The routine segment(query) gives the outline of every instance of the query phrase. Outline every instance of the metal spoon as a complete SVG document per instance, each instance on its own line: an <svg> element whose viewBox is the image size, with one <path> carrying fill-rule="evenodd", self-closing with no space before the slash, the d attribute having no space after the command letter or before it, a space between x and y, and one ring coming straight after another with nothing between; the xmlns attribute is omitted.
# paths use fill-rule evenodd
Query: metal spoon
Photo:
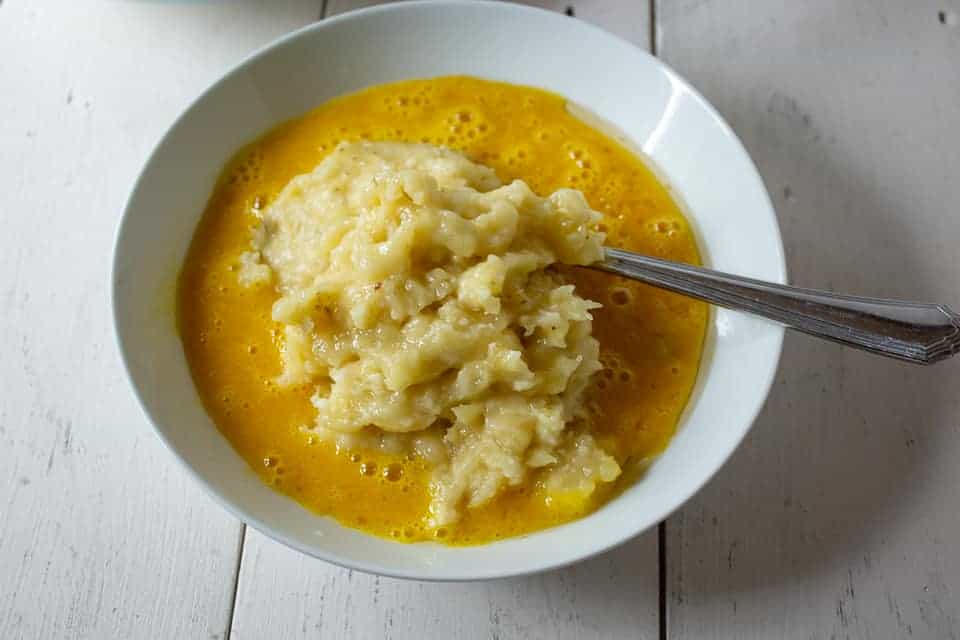
<svg viewBox="0 0 960 640"><path fill-rule="evenodd" d="M960 351L960 317L945 305L851 296L775 284L654 258L618 249L606 248L606 261L593 264L591 268L613 273L731 309L748 312L781 323L790 328L815 336L889 357L920 364L930 364L947 358Z"/></svg>

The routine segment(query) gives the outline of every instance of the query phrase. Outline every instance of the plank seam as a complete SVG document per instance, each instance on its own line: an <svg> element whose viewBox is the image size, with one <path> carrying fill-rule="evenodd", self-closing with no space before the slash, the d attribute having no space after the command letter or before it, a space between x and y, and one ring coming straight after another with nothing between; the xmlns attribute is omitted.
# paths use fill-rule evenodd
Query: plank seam
<svg viewBox="0 0 960 640"><path fill-rule="evenodd" d="M239 551L234 578L233 587L233 595L228 613L227 627L224 636L224 640L230 640L232 635L234 618L236 613L236 606L239 593L239 585L240 575L244 553L247 525L241 522L241 527Z"/></svg>
<svg viewBox="0 0 960 640"><path fill-rule="evenodd" d="M667 617L667 546L666 533L667 521L663 520L658 526L658 589L659 593L658 604L658 622L659 640L667 640L668 636ZM658 14L657 9L657 0L649 0L649 46L652 56L658 56L657 27Z"/></svg>
<svg viewBox="0 0 960 640"><path fill-rule="evenodd" d="M659 640L666 640L668 636L667 629L667 569L666 558L667 554L666 545L666 520L658 524L658 573L659 591L658 616Z"/></svg>
<svg viewBox="0 0 960 640"><path fill-rule="evenodd" d="M652 55L656 56L658 55L657 32L657 0L650 0L649 20L650 22L649 36L650 42L650 51Z"/></svg>

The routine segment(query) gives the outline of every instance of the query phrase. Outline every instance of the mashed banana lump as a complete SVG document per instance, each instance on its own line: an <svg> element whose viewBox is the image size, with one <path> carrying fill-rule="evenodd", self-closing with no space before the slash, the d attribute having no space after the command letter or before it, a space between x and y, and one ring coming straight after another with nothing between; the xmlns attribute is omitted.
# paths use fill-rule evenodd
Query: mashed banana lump
<svg viewBox="0 0 960 640"><path fill-rule="evenodd" d="M263 481L317 513L334 517L346 525L394 540L476 544L523 534L584 516L642 477L644 467L668 444L695 381L707 316L706 305L603 273L577 267L600 259L602 244L690 263L700 262L692 232L669 192L634 153L573 115L564 98L540 90L464 77L447 77L378 86L331 101L276 128L238 152L225 168L200 221L180 274L177 311L180 336L199 396L218 429Z"/></svg>
<svg viewBox="0 0 960 640"><path fill-rule="evenodd" d="M596 229L602 216L591 210L580 192L564 188L543 199L519 179L503 186L493 171L451 150L420 144L358 142L341 144L313 172L295 177L263 213L262 224L254 230L254 255L244 254L240 280L251 285L275 283L280 295L271 312L284 331L282 385L314 384L315 432L349 448L352 434L377 429L398 434L395 444L415 453L433 438L432 525L455 522L461 508L482 505L505 487L522 485L530 469L549 467L546 486L591 491L596 482L611 482L620 472L617 462L597 446L582 424L588 419L580 401L591 375L600 370L598 341L591 336L591 310L601 305L578 296L571 285L548 268L557 263L586 265L602 259L603 234Z"/></svg>

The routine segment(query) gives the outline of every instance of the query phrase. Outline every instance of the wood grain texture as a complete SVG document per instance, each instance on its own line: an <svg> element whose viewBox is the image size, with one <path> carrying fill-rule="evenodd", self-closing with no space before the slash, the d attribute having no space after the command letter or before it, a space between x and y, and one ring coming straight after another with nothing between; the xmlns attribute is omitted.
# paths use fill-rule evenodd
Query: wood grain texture
<svg viewBox="0 0 960 640"><path fill-rule="evenodd" d="M957 489L960 484L960 361L924 370L790 335L774 391L751 436L708 488L667 524L670 638L956 638L960 627L960 500ZM956 167L960 165L960 35L955 2L862 0L833 3L814 0L749 3L718 0L662 0L657 8L660 54L709 98L730 121L757 163L777 206L794 283L873 295L909 297L960 304Z"/></svg>
<svg viewBox="0 0 960 640"><path fill-rule="evenodd" d="M0 9L0 304L0 443L4 461L0 469L0 638L220 638L227 626L239 551L240 524L202 494L153 434L126 385L114 344L109 313L109 265L115 229L128 191L151 146L183 106L222 70L258 45L317 16L316 2L179 4L7 0Z"/></svg>
<svg viewBox="0 0 960 640"><path fill-rule="evenodd" d="M658 638L659 629L658 544L655 530L608 554L564 570L528 578L473 584L432 584L373 577L306 558L249 529L244 547L233 625L233 636L239 640L269 637L296 638L454 638L467 640L485 638ZM627 34L635 31L641 46L647 47L648 17L645 4L592 1L572 2L579 17L598 16ZM358 1L328 0L328 15L374 3ZM568 3L541 3L562 11ZM641 25L637 30L630 27L631 20ZM626 10L616 16L617 5Z"/></svg>

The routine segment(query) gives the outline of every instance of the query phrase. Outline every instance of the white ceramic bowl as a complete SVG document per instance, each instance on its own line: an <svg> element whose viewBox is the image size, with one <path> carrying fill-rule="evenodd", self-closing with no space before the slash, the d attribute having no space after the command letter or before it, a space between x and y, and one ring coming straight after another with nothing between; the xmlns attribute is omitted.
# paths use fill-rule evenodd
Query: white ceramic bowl
<svg viewBox="0 0 960 640"><path fill-rule="evenodd" d="M721 310L712 314L706 351L696 389L674 440L638 483L592 515L553 529L478 547L455 548L426 543L405 545L375 538L312 514L262 483L214 426L198 400L175 326L173 303L176 277L195 227L221 167L237 148L275 125L333 97L375 84L410 78L462 74L548 88L584 106L615 125L644 150L687 207L708 266L781 283L785 278L783 251L774 211L757 171L735 135L711 106L677 75L652 56L586 23L549 12L503 3L432 3L410 2L359 11L311 25L260 50L225 75L184 111L153 151L132 191L117 236L113 275L113 304L118 342L135 392L162 439L197 479L235 515L266 534L308 554L355 569L392 576L442 580L482 579L529 573L561 566L609 549L658 523L692 496L722 465L745 435L766 398L780 356L783 329L752 318Z"/></svg>

